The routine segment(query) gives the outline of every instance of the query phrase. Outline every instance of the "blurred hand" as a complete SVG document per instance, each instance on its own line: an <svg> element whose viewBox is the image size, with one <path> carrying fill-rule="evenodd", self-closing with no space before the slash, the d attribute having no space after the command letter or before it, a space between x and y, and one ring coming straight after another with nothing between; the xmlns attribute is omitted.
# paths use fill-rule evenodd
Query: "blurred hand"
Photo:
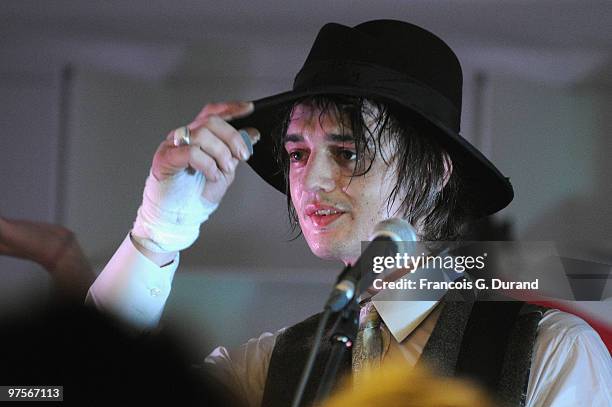
<svg viewBox="0 0 612 407"><path fill-rule="evenodd" d="M0 217L0 255L16 257L36 262L41 265L48 271L63 294L84 299L88 289L94 280L95 275L80 246L73 232L66 228L58 225L41 222L37 222L5 219Z"/></svg>

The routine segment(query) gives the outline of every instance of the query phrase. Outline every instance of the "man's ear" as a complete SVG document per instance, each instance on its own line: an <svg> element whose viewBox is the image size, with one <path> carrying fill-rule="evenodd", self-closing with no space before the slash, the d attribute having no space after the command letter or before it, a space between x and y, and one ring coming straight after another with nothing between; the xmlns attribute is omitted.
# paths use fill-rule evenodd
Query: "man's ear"
<svg viewBox="0 0 612 407"><path fill-rule="evenodd" d="M446 186L449 180L453 170L453 164L452 160L448 154L449 153L443 152L443 157L444 173L443 180L442 189Z"/></svg>

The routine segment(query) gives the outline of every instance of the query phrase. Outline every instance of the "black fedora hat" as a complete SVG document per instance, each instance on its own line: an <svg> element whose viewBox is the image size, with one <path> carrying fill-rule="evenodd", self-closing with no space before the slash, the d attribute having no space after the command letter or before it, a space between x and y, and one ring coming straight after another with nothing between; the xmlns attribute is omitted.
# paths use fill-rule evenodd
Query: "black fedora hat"
<svg viewBox="0 0 612 407"><path fill-rule="evenodd" d="M273 130L277 127L283 112L296 101L309 96L332 94L360 96L398 105L419 116L427 126L426 137L434 137L450 155L453 161L461 164L462 172L461 199L466 201L472 215L483 216L495 213L508 205L514 196L512 185L487 158L460 135L460 125L462 86L462 73L460 64L454 52L437 36L413 24L391 20L374 20L350 27L334 23L326 24L320 31L302 68L295 78L293 90L254 101L255 111L247 117L232 121L235 127L256 127L261 133L261 139L254 148L249 164L263 179L283 193L287 192L282 168L278 167L274 154Z"/></svg>

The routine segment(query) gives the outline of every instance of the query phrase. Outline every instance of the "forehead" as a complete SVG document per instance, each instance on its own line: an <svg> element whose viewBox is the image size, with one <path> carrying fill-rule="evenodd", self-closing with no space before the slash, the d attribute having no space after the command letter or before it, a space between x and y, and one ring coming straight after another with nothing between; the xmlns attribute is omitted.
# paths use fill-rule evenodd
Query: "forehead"
<svg viewBox="0 0 612 407"><path fill-rule="evenodd" d="M310 102L296 104L292 109L286 132L282 140L284 143L301 140L315 136L323 136L320 138L328 141L345 143L350 142L355 142L365 158L373 159L377 156L382 156L386 161L394 158L397 148L396 134L392 133L386 126L383 115L377 106L366 100L361 109L361 120L354 126L351 120L355 112L353 108L357 109L360 107L352 106L347 110L332 103L314 103Z"/></svg>
<svg viewBox="0 0 612 407"><path fill-rule="evenodd" d="M351 127L348 122L348 117L341 115L335 107L331 106L330 108L323 110L319 107L309 104L302 103L294 106L291 112L290 119L287 130L287 134L301 134L305 132L310 132L318 130L323 130L327 133L346 133L351 131Z"/></svg>

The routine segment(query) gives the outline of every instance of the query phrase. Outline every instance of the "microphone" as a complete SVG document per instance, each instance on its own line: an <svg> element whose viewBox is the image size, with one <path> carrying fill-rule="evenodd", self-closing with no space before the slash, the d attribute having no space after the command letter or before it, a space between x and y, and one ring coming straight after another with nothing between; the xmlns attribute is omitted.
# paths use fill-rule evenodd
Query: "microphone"
<svg viewBox="0 0 612 407"><path fill-rule="evenodd" d="M374 229L369 239L371 242L359 258L354 265L350 265L346 266L339 276L333 290L328 299L325 308L329 308L332 312L336 312L344 308L353 298L357 294L358 288L363 288L364 284L359 284L362 276L371 274L372 270L373 258L377 256L386 256L392 253L402 252L405 247L404 242L414 242L418 241L416 232L409 222L399 218L391 218L377 224Z"/></svg>

